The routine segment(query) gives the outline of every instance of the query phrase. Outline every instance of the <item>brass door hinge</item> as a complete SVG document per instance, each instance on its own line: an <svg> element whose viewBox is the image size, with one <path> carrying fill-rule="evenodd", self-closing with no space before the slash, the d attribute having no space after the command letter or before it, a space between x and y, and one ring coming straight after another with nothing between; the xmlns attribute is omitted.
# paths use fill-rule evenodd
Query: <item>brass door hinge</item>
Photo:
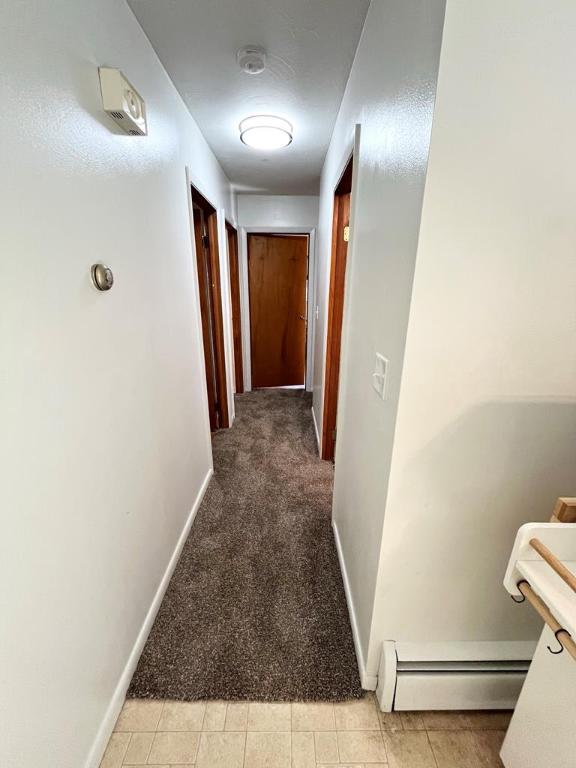
<svg viewBox="0 0 576 768"><path fill-rule="evenodd" d="M345 225L343 232L343 236L344 242L349 242L350 230L350 228L348 224L346 227Z"/></svg>

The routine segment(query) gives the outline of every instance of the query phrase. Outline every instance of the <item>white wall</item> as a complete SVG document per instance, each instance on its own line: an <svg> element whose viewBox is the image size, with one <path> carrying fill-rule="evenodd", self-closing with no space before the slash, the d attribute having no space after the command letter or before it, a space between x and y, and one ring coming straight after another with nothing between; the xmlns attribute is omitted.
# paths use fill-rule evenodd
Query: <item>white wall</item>
<svg viewBox="0 0 576 768"><path fill-rule="evenodd" d="M314 377L314 407L317 424L322 424L322 403L334 188L352 150L356 123L361 124L360 146L356 155L341 373L333 514L356 627L357 650L362 667L368 648L388 474L425 177L444 8L444 0L373 0L335 127L322 176L319 225L317 293L320 315L316 330ZM383 353L391 360L387 402L382 402L371 387L375 352Z"/></svg>
<svg viewBox="0 0 576 768"><path fill-rule="evenodd" d="M484 0L448 0L434 124L384 530L369 662L375 661L382 639L447 641L536 639L539 622L531 610L514 607L501 585L516 528L526 521L548 519L557 495L576 496L576 260L575 255L576 145L574 141L576 102L567 96L576 89L576 5L570 0Z"/></svg>
<svg viewBox="0 0 576 768"><path fill-rule="evenodd" d="M301 227L307 229L318 226L318 206L319 200L317 196L253 195L239 193L237 197L238 213L238 222L241 227Z"/></svg>
<svg viewBox="0 0 576 768"><path fill-rule="evenodd" d="M1 764L7 768L79 768L85 764L159 584L212 464L185 169L206 197L233 219L231 187L126 5L120 0L30 2L2 4L0 34L2 69L1 211L0 413L0 506L2 521L0 656ZM147 99L150 135L145 139L120 135L101 109L97 65L119 66ZM90 265L102 259L113 268L117 284L108 294L99 294L90 283Z"/></svg>
<svg viewBox="0 0 576 768"><path fill-rule="evenodd" d="M237 194L238 222L240 227L239 250L241 281L241 293L243 344L243 364L245 390L251 390L250 324L247 255L247 233L251 231L278 232L301 232L310 234L309 253L309 273L308 296L315 297L316 251L316 230L318 223L318 210L319 198L314 196L255 195ZM313 382L313 366L315 322L314 324L315 302L308 300L308 309L306 379L306 388L311 391Z"/></svg>

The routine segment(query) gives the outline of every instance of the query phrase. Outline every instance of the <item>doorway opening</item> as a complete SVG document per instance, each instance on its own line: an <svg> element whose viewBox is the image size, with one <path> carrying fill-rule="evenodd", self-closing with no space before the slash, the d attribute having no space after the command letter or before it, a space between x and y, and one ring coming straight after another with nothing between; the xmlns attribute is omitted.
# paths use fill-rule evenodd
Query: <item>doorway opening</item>
<svg viewBox="0 0 576 768"><path fill-rule="evenodd" d="M353 158L351 157L335 190L333 214L332 247L329 294L325 375L322 441L321 458L334 462L336 438L336 429L343 315L347 257L349 234L353 165Z"/></svg>
<svg viewBox="0 0 576 768"><path fill-rule="evenodd" d="M307 339L307 311L309 240L309 234L276 234L254 233L248 235L248 269L252 389L274 387L305 387Z"/></svg>
<svg viewBox="0 0 576 768"><path fill-rule="evenodd" d="M191 191L192 200L200 302L210 424L211 431L229 427L229 416L227 395L221 287L218 242L217 213L213 206L192 186Z"/></svg>
<svg viewBox="0 0 576 768"><path fill-rule="evenodd" d="M241 395L244 391L244 378L243 369L242 346L241 310L240 295L240 281L238 251L238 238L237 231L230 223L226 222L231 294L232 324L235 379L235 392Z"/></svg>

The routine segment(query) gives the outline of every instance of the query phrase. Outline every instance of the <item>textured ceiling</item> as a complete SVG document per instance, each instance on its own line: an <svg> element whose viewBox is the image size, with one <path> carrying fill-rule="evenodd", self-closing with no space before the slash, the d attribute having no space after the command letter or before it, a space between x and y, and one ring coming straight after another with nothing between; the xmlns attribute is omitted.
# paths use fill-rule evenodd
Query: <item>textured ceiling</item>
<svg viewBox="0 0 576 768"><path fill-rule="evenodd" d="M128 0L131 7L192 114L230 179L239 190L256 193L295 194L317 193L320 172L370 0ZM264 114L285 116L294 126L294 141L288 148L267 153L255 152L239 141L238 122L249 114ZM268 68L262 75L245 75L236 64L236 50L251 44L263 46L268 51Z"/></svg>

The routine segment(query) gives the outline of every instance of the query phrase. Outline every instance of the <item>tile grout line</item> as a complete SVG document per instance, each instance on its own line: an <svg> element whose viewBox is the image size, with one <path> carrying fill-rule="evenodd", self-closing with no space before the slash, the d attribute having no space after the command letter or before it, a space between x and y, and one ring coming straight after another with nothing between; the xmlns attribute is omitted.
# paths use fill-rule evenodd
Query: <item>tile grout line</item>
<svg viewBox="0 0 576 768"><path fill-rule="evenodd" d="M436 755L434 748L430 739L429 732L428 728L427 730L426 728L427 743L428 742L436 767L436 768L440 768Z"/></svg>
<svg viewBox="0 0 576 768"><path fill-rule="evenodd" d="M291 701L289 708L290 714L290 733L289 737L290 749L290 768L292 768L293 764L293 740L292 736L293 730L292 731L293 725L293 704Z"/></svg>
<svg viewBox="0 0 576 768"><path fill-rule="evenodd" d="M247 737L248 733L247 729L248 725L248 713L247 715L246 726L246 730L244 733L244 745L243 760L242 762L243 768L245 768L246 763L247 741Z"/></svg>
<svg viewBox="0 0 576 768"><path fill-rule="evenodd" d="M125 760L129 750L132 740L134 733L135 732L130 732L130 737L127 744L127 748L125 753L122 759L122 763L121 764L122 768L126 765Z"/></svg>
<svg viewBox="0 0 576 768"><path fill-rule="evenodd" d="M145 764L148 764L150 756L152 751L152 747L155 739L154 735L151 741L147 754ZM164 710L164 704L162 708L162 714Z"/></svg>
<svg viewBox="0 0 576 768"><path fill-rule="evenodd" d="M314 753L314 765L317 766L318 762L317 758L316 745L316 740L315 733L316 732L312 731L312 741Z"/></svg>
<svg viewBox="0 0 576 768"><path fill-rule="evenodd" d="M123 765L132 737L132 732L128 732L130 733L130 739L127 741L126 746L122 755L121 762L120 764Z"/></svg>
<svg viewBox="0 0 576 768"><path fill-rule="evenodd" d="M338 758L338 762L340 763L342 762L340 753L338 733L336 719L336 708L333 702L331 708L332 712L332 716L333 720L336 743Z"/></svg>
<svg viewBox="0 0 576 768"><path fill-rule="evenodd" d="M385 755L386 761L386 765L389 765L389 759L388 752L385 739L384 737L384 733L381 729L380 733Z"/></svg>
<svg viewBox="0 0 576 768"><path fill-rule="evenodd" d="M155 732L158 732L158 729L163 716L166 704L166 700L162 701L162 707L161 707L157 723L156 722Z"/></svg>
<svg viewBox="0 0 576 768"><path fill-rule="evenodd" d="M155 726L154 733L150 747L150 751L146 760L146 764L148 764L148 760L153 747L156 741L156 735L159 731L158 730L164 711L166 703L167 701L163 700L158 719Z"/></svg>

